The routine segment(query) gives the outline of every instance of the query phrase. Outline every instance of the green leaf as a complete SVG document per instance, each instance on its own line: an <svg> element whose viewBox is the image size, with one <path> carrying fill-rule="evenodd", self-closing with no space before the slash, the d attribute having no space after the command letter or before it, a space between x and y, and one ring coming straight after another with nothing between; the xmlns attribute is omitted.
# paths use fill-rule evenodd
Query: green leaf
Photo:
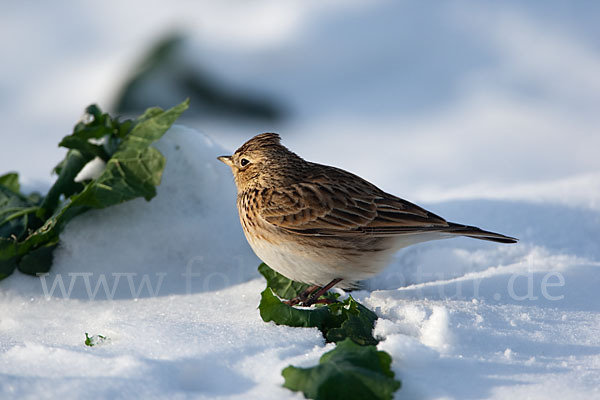
<svg viewBox="0 0 600 400"><path fill-rule="evenodd" d="M68 197L82 190L83 185L74 181L75 178L81 170L93 157L89 154L87 157L78 150L74 149L67 152L66 156L60 167L59 176L44 199L37 215L44 220L54 213L59 204L61 196Z"/></svg>
<svg viewBox="0 0 600 400"><path fill-rule="evenodd" d="M11 274L16 267L21 254L19 250L18 242L27 236L30 231L37 228L41 225L41 221L35 216L39 208L33 197L28 198L14 191L1 184L0 189L0 280ZM17 187L13 184L13 189ZM14 182L11 178L9 181Z"/></svg>
<svg viewBox="0 0 600 400"><path fill-rule="evenodd" d="M272 321L279 325L284 325L296 327L316 327L322 331L330 324L336 324L333 320L335 317L327 307L320 307L313 309L301 309L289 306L281 301L273 292L271 288L267 287L261 294L261 301L259 307L261 318L266 322Z"/></svg>
<svg viewBox="0 0 600 400"><path fill-rule="evenodd" d="M159 108L150 108L140 117L136 120L133 128L129 134L124 138L125 146L129 148L144 148L161 137L189 106L189 98L180 104L164 112Z"/></svg>
<svg viewBox="0 0 600 400"><path fill-rule="evenodd" d="M261 294L261 300L259 307L261 318L266 322L272 321L279 325L284 325L296 327L317 327L328 342L338 342L348 338L361 345L377 344L379 342L371 335L377 315L358 303L350 295L344 302L329 304L325 306L308 309L303 309L292 307L282 302L268 286Z"/></svg>
<svg viewBox="0 0 600 400"><path fill-rule="evenodd" d="M6 238L0 237L0 280L8 276L13 272L17 265L17 249L16 240L11 238Z"/></svg>
<svg viewBox="0 0 600 400"><path fill-rule="evenodd" d="M294 391L302 391L307 398L324 399L391 399L394 392L400 388L400 382L394 379L394 375L390 368L391 358L387 353L376 350L375 345L379 342L371 335L377 318L375 313L357 302L350 296L342 302L336 301L328 305L309 308L298 308L287 305L275 294L285 298L293 298L305 290L307 286L290 280L272 270L265 264L261 264L258 271L267 279L267 287L261 294L259 309L261 317L265 322L272 321L277 324L298 327L317 327L328 342L336 342L338 347L322 356L318 366L310 368L300 368L289 366L282 371L285 381L284 386ZM336 295L329 298L336 300Z"/></svg>
<svg viewBox="0 0 600 400"><path fill-rule="evenodd" d="M159 185L166 160L159 151L149 145L163 135L169 128L168 123L175 120L188 106L188 100L178 106L166 111L154 109L146 113L137 121L134 130L137 128L136 139L128 140L129 135L121 142L117 150L110 159L100 177L86 184L82 191L71 196L69 202L58 208L42 227L31 234L18 248L21 255L42 246L58 243L58 236L64 225L76 216L92 208L106 208L139 197L149 200L156 195L155 186ZM78 150L69 150L71 155L61 172L52 195L70 190L70 183L86 159ZM18 267L22 272L34 275L48 271L47 262L51 262L51 249L47 250L34 257L24 268Z"/></svg>
<svg viewBox="0 0 600 400"><path fill-rule="evenodd" d="M87 139L72 135L63 138L59 145L66 148L77 150L84 155L86 159L90 160L94 158L94 157L98 157L105 161L107 161L110 157L103 145L96 144L92 143Z"/></svg>
<svg viewBox="0 0 600 400"><path fill-rule="evenodd" d="M149 146L163 135L173 123L189 105L189 101L187 100L165 112L157 108L149 109L139 118L135 121L133 129L123 140L116 151L108 162L102 175L84 189L82 193L73 198L74 204L96 208L103 208L139 197L149 200L156 195L156 188L160 183L166 160L158 150Z"/></svg>
<svg viewBox="0 0 600 400"><path fill-rule="evenodd" d="M119 124L118 119L112 119L107 113L103 113L97 105L94 104L87 107L82 120L75 125L72 136L78 137L82 139L99 139L107 135L114 134L118 127Z"/></svg>
<svg viewBox="0 0 600 400"><path fill-rule="evenodd" d="M135 149L125 148L116 152L107 164L101 176L86 186L80 194L74 196L72 200L74 204L94 208L103 208L117 204L139 197L143 197L148 201L156 195L155 186L159 186L166 160L159 151L151 147L143 149Z"/></svg>
<svg viewBox="0 0 600 400"><path fill-rule="evenodd" d="M15 193L20 193L20 185L18 179L18 174L13 172L0 176L0 185L1 185Z"/></svg>
<svg viewBox="0 0 600 400"><path fill-rule="evenodd" d="M97 335L89 336L87 332L85 332L85 336L86 338L84 342L85 345L89 347L93 347L97 345L101 345L110 342L110 338L106 336L98 334Z"/></svg>
<svg viewBox="0 0 600 400"><path fill-rule="evenodd" d="M6 238L13 237L20 239L26 235L30 217L34 216L37 209L36 205L29 202L27 198L3 186L0 186L0 237Z"/></svg>
<svg viewBox="0 0 600 400"><path fill-rule="evenodd" d="M258 268L259 272L267 279L267 288L262 292L259 307L261 317L265 322L272 321L279 325L284 325L298 327L317 327L328 342L338 342L350 338L357 343L363 345L376 344L379 342L371 335L378 315L357 302L350 296L342 302L334 302L325 306L321 306L305 309L292 307L282 302L275 294L284 298L293 298L303 291L308 285L294 282L277 273L263 263Z"/></svg>
<svg viewBox="0 0 600 400"><path fill-rule="evenodd" d="M289 366L281 372L285 380L284 387L294 391L302 391L305 397L313 399L392 399L393 395L401 386L401 382L395 379L390 367L392 358L387 353L377 350L375 346L362 346L355 344L350 338L338 343L335 349L323 355L317 366L309 368L301 368Z"/></svg>
<svg viewBox="0 0 600 400"><path fill-rule="evenodd" d="M350 295L343 303L333 303L327 306L333 312L337 312L345 318L339 327L329 327L326 332L325 336L328 342L339 342L349 338L359 345L374 345L378 344L378 340L374 338L372 334L377 316L375 313L354 300ZM339 307L339 311L335 311L335 307Z"/></svg>
<svg viewBox="0 0 600 400"><path fill-rule="evenodd" d="M53 258L53 252L58 246L58 237L56 237L55 241L44 245L26 253L19 261L18 268L21 272L32 275L43 273L47 273L51 269Z"/></svg>
<svg viewBox="0 0 600 400"><path fill-rule="evenodd" d="M280 298L291 299L296 297L309 287L309 285L293 281L285 277L272 269L267 264L263 263L258 268L259 274L260 272L267 281L267 287L271 288Z"/></svg>
<svg viewBox="0 0 600 400"><path fill-rule="evenodd" d="M88 117L75 126L72 134L62 139L61 145L70 149L65 158L55 169L60 175L43 200L37 193L26 197L12 190L19 184L15 174L2 175L0 187L0 279L12 273L17 266L21 272L33 275L46 272L51 268L53 251L58 245L60 232L68 222L76 216L93 208L106 208L141 196L148 200L156 195L156 186L160 184L166 160L158 150L149 145L158 140L189 105L187 100L166 111L156 108L149 109L135 121L120 122L103 113L95 104L87 108ZM99 177L84 184L75 182L75 178L84 166L95 157L105 158L110 156L105 169ZM103 138L101 142L92 143L88 140Z"/></svg>

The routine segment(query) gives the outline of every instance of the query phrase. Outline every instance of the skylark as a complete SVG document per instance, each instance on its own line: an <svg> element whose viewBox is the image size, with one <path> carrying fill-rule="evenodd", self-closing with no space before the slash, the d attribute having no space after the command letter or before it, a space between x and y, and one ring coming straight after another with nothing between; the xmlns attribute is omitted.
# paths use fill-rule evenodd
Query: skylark
<svg viewBox="0 0 600 400"><path fill-rule="evenodd" d="M302 303L307 306L317 301L318 297L335 285L345 288L354 288L357 282L373 276L383 270L397 250L413 244L433 240L462 236L504 243L515 243L517 239L500 234L482 230L476 227L452 223L416 205L385 192L360 177L341 169L306 161L280 144L280 135L273 133L263 133L247 141L231 156L222 156L217 158L231 167L238 193L237 204L242 228L250 245L258 257L273 269L292 280L313 285L309 290L290 304Z"/></svg>

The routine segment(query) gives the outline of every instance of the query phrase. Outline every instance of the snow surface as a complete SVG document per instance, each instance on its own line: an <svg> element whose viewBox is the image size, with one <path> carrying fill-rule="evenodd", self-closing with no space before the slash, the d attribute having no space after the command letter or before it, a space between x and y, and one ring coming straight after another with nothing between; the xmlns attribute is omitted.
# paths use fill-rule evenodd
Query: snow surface
<svg viewBox="0 0 600 400"><path fill-rule="evenodd" d="M598 19L600 2L487 2L333 1L179 2L106 0L102 5L82 2L74 4L3 2L0 6L1 62L0 67L0 172L19 170L26 189L44 189L52 182L48 172L65 153L55 146L92 101L106 109L126 72L147 48L148 42L175 28L193 36L187 52L191 60L232 86L270 95L291 112L288 119L277 123L241 120L179 120L211 137L177 126L157 145L169 160L157 197L82 215L66 226L51 274L41 280L16 273L0 283L0 398L302 398L282 388L281 369L288 365L311 366L329 349L317 331L263 324L256 309L264 283L255 271L259 262L243 239L235 209L235 191L230 171L215 159L261 131L281 132L285 144L309 160L334 165L359 174L388 191L422 205L452 221L475 225L521 238L518 245L501 245L462 238L428 243L401 250L386 272L366 282L366 289L352 294L380 315L375 332L383 338L379 347L393 354L393 369L403 382L398 398L435 399L600 398L600 171L600 112L600 40ZM110 341L93 348L84 346L85 332L109 336Z"/></svg>
<svg viewBox="0 0 600 400"><path fill-rule="evenodd" d="M157 146L169 160L156 198L149 202L142 199L80 216L64 229L51 274L37 279L17 273L2 282L0 329L0 398L20 398L295 398L299 396L282 388L281 370L288 365L314 366L322 354L330 349L317 329L290 328L262 322L256 307L265 282L255 272L259 262L243 238L235 207L235 190L229 170L215 159L228 152L197 131L178 126L171 129ZM460 218L463 213L473 222L523 238L518 245L506 246L466 239L456 239L414 246L400 252L388 270L367 282L367 288L352 295L379 314L375 334L382 338L379 348L392 354L394 370L403 383L399 398L591 398L599 396L600 338L598 331L600 320L597 290L600 284L597 237L600 232L596 211L579 211L559 206L547 208L518 202L459 201L433 205L436 212L441 210ZM545 231L555 229L551 216L562 218L563 223L587 228L583 233L574 230L561 249ZM105 335L111 340L92 348L84 346L84 333ZM534 224L519 217L537 211L544 213Z"/></svg>

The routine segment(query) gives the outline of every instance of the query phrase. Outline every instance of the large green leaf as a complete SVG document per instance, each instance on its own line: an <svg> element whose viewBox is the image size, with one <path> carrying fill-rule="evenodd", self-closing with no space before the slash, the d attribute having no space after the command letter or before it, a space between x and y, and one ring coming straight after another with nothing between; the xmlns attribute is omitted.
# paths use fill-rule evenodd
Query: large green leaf
<svg viewBox="0 0 600 400"><path fill-rule="evenodd" d="M188 100L166 111L156 108L149 109L135 121L120 122L101 112L97 106L91 106L86 109L89 116L75 126L72 134L63 138L60 145L69 148L66 157L55 169L58 174L57 180L43 199L36 195L26 197L19 193L18 181L14 174L3 175L0 179L0 279L9 275L17 266L23 273L34 274L48 272L52 263L52 255L59 242L59 234L66 224L76 216L93 208L106 208L141 196L150 201L156 194L156 188L160 183L166 160L151 144L160 138L189 105ZM106 167L98 178L82 183L75 182L75 178L84 166L96 156L107 160Z"/></svg>
<svg viewBox="0 0 600 400"><path fill-rule="evenodd" d="M306 285L291 281L271 269L265 264L260 264L259 270L267 280L267 288L262 292L259 307L261 317L265 322L272 321L279 325L284 325L298 327L317 327L328 342L338 342L350 338L357 343L363 345L379 343L372 335L373 328L377 317L375 313L357 302L350 296L342 302L335 302L326 305L309 308L298 308L290 306L284 303L275 295L276 293L285 298L293 298L303 291Z"/></svg>
<svg viewBox="0 0 600 400"><path fill-rule="evenodd" d="M302 391L305 397L313 399L343 399L347 400L358 399L391 399L393 395L401 386L401 382L395 379L390 367L391 363L391 358L387 353L377 350L375 346L361 346L348 339L338 343L335 349L323 355L317 366L309 368L301 368L289 366L281 372L285 380L284 387L294 391Z"/></svg>
<svg viewBox="0 0 600 400"><path fill-rule="evenodd" d="M166 111L155 108L149 110L133 123L133 129L122 141L116 151L109 160L103 173L97 178L86 184L81 192L73 195L67 203L49 218L44 226L33 233L22 244L19 253L23 254L44 245L48 248L37 256L27 259L27 265L18 267L23 273L34 274L47 272L52 261L51 252L58 241L58 235L66 223L76 216L92 208L106 208L141 196L150 201L156 194L156 188L160 183L166 160L159 151L149 145L158 140L189 105L188 100ZM68 165L60 173L68 173Z"/></svg>
<svg viewBox="0 0 600 400"><path fill-rule="evenodd" d="M362 345L379 343L372 335L375 321L377 317L375 313L358 303L350 295L345 301L307 309L292 307L282 302L273 292L270 288L266 288L261 294L261 300L259 307L261 318L266 322L272 321L279 325L284 325L296 327L317 327L328 342L338 342L348 338Z"/></svg>
<svg viewBox="0 0 600 400"><path fill-rule="evenodd" d="M328 342L336 342L338 347L322 356L318 366L310 368L300 368L289 366L282 371L285 381L284 386L295 391L302 391L306 397L318 399L391 399L395 391L399 389L401 383L394 379L394 375L390 368L391 358L387 353L376 350L377 341L372 334L375 322L377 318L376 314L356 301L350 296L340 303L335 296L328 296L332 303L308 308L298 308L290 306L281 301L280 297L289 299L298 296L308 286L290 280L272 270L265 264L261 264L258 271L267 279L267 287L261 294L259 309L261 317L265 322L272 321L279 325L298 327L317 327Z"/></svg>

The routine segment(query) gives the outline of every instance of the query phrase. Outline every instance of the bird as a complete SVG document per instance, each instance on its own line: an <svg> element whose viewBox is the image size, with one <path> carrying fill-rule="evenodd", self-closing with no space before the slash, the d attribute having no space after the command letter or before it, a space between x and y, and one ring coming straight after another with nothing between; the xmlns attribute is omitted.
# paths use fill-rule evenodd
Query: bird
<svg viewBox="0 0 600 400"><path fill-rule="evenodd" d="M233 155L217 157L231 168L237 190L237 206L242 229L249 244L257 256L270 267L290 280L310 285L306 291L287 303L291 305L309 306L320 301L319 297L335 286L344 289L355 289L359 282L378 274L388 265L393 255L402 248L422 242L462 236L501 243L516 243L518 239L498 233L483 230L477 227L450 222L439 216L415 204L385 192L363 178L339 168L307 161L281 144L280 134L267 132L253 137L236 150Z"/></svg>

